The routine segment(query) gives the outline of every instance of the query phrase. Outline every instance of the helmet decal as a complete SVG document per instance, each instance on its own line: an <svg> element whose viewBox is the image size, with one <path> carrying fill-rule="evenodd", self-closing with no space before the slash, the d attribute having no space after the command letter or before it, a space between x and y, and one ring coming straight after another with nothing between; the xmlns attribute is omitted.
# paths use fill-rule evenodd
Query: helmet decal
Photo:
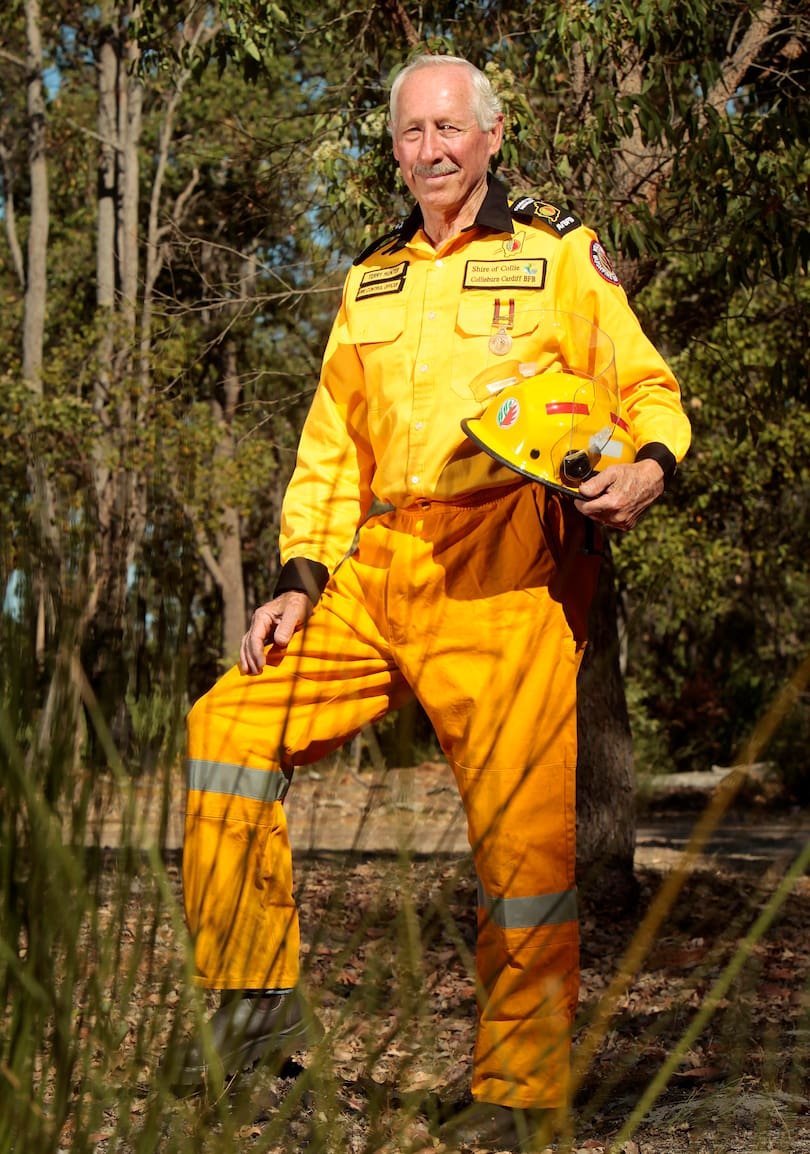
<svg viewBox="0 0 810 1154"><path fill-rule="evenodd" d="M503 428L508 428L515 424L520 414L520 406L518 401L513 397L507 397L500 406L497 413L496 420L498 427Z"/></svg>

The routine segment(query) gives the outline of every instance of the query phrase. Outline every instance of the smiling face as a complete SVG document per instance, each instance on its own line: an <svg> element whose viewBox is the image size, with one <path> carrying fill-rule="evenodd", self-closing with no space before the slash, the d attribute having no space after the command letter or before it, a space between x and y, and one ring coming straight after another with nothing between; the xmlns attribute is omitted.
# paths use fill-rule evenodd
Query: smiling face
<svg viewBox="0 0 810 1154"><path fill-rule="evenodd" d="M396 122L392 125L393 149L405 182L422 209L427 234L435 241L472 223L486 192L486 176L490 160L501 146L503 118L498 116L492 129L485 130L480 127L475 112L475 96L470 73L459 64L418 69L405 79L398 97Z"/></svg>

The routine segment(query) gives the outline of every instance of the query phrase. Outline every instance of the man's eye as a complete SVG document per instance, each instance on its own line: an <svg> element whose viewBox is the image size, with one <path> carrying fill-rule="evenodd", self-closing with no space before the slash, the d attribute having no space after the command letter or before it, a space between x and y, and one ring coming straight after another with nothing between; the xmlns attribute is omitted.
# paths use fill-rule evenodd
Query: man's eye
<svg viewBox="0 0 810 1154"><path fill-rule="evenodd" d="M457 126L450 124L443 124L439 126L441 132L445 135L452 135L457 134L459 130Z"/></svg>

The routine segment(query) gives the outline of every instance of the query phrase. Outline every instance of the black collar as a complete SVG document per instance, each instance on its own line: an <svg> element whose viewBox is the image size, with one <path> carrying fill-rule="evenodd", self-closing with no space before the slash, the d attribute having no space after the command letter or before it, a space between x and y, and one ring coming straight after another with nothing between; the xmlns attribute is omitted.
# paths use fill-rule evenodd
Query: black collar
<svg viewBox="0 0 810 1154"><path fill-rule="evenodd" d="M506 187L495 177L490 174L487 178L488 185L485 197L471 226L463 231L478 227L485 228L492 231L512 233L514 231ZM387 251L395 251L409 242L423 225L422 209L417 204L403 223L399 231L395 247Z"/></svg>
<svg viewBox="0 0 810 1154"><path fill-rule="evenodd" d="M513 233L514 230L506 186L494 176L489 176L487 192L475 220L473 227L483 227L499 232Z"/></svg>

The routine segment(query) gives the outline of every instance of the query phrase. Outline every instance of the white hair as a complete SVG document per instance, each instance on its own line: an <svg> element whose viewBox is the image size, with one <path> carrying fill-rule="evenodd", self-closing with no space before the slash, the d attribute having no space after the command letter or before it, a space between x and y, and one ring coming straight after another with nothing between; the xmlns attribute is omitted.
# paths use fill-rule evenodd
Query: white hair
<svg viewBox="0 0 810 1154"><path fill-rule="evenodd" d="M494 126L502 112L501 100L495 93L487 76L467 60L458 56L422 54L416 57L402 68L395 77L391 88L389 102L389 127L393 127L396 122L398 100L401 87L406 78L415 72L428 67L451 65L465 68L470 76L473 88L473 111L479 126L484 131L489 131Z"/></svg>

